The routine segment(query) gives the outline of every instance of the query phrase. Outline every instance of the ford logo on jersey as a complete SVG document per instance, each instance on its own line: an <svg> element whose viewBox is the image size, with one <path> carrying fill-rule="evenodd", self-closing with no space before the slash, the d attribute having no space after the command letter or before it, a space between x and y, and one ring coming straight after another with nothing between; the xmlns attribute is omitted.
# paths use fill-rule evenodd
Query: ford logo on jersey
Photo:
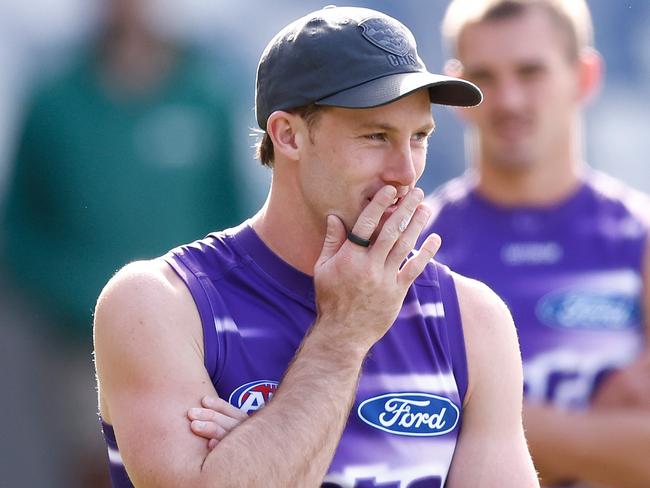
<svg viewBox="0 0 650 488"><path fill-rule="evenodd" d="M542 322L551 326L572 329L601 329L614 330L632 327L640 323L640 306L638 297L621 293L614 293L579 291L549 293L541 299L536 308L537 315Z"/></svg>
<svg viewBox="0 0 650 488"><path fill-rule="evenodd" d="M242 385L232 392L228 400L230 404L238 408L248 414L257 410L264 406L272 397L278 386L278 382L270 380L258 380Z"/></svg>
<svg viewBox="0 0 650 488"><path fill-rule="evenodd" d="M445 397L424 393L390 393L366 399L358 406L358 416L366 423L373 427L393 434L409 436L436 436L446 434L456 427L459 417L459 410L457 406Z"/></svg>

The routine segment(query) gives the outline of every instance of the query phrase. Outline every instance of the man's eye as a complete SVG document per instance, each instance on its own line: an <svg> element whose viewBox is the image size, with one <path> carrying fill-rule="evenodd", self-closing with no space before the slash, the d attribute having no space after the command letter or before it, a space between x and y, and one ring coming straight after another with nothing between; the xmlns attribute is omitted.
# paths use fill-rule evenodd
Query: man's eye
<svg viewBox="0 0 650 488"><path fill-rule="evenodd" d="M542 75L545 71L545 67L540 64L528 64L530 65L525 65L521 67L518 71L519 77L526 79L533 79Z"/></svg>
<svg viewBox="0 0 650 488"><path fill-rule="evenodd" d="M414 134L413 141L426 143L428 140L430 136L430 134L426 132L421 132Z"/></svg>
<svg viewBox="0 0 650 488"><path fill-rule="evenodd" d="M387 138L385 133L374 133L366 135L366 138L375 141L385 141L386 139Z"/></svg>
<svg viewBox="0 0 650 488"><path fill-rule="evenodd" d="M465 74L465 78L480 86L481 85L486 85L493 82L494 76L490 72L484 71L476 71L474 72L468 72Z"/></svg>

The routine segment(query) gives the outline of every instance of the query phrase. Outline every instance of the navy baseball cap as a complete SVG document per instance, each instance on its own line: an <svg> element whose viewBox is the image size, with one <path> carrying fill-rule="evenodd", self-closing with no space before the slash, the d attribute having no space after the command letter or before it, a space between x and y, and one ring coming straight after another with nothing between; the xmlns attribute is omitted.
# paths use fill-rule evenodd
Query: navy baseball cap
<svg viewBox="0 0 650 488"><path fill-rule="evenodd" d="M428 87L431 103L455 106L473 106L482 102L482 95L477 86L465 80L430 73L417 53L415 37L406 26L388 15L366 8L329 6L305 16L288 25L273 38L264 50L258 65L256 81L256 117L260 128L266 130L267 119L274 111L291 109L311 104L349 108L370 108L390 103L419 89Z"/></svg>

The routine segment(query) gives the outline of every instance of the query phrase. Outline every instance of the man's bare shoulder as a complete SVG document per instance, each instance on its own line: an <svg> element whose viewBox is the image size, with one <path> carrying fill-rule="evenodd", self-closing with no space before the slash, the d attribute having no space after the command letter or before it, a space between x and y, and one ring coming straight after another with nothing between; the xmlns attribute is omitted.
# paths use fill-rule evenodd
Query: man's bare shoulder
<svg viewBox="0 0 650 488"><path fill-rule="evenodd" d="M110 348L124 348L127 340L137 343L149 343L152 339L159 343L162 337L189 339L194 345L198 352L202 351L202 333L199 315L189 290L171 267L160 258L147 261L139 261L128 264L116 273L109 281L100 294L95 311L95 331L96 347L104 345Z"/></svg>
<svg viewBox="0 0 650 488"><path fill-rule="evenodd" d="M513 329L514 327L511 315L505 303L492 289L482 282L464 276L457 273L452 272L459 300L464 328L476 329L477 333L489 334L494 328Z"/></svg>
<svg viewBox="0 0 650 488"><path fill-rule="evenodd" d="M591 170L589 181L600 197L613 202L618 202L625 207L625 209L645 227L646 231L650 230L650 212L646 209L650 208L650 195L630 186L622 181L607 174L596 170Z"/></svg>
<svg viewBox="0 0 650 488"><path fill-rule="evenodd" d="M179 369L181 363L203 365L202 329L200 319L189 290L166 262L159 258L149 261L141 261L128 264L114 275L101 292L95 311L94 331L95 357L100 388L101 410L105 420L110 422L113 410L108 408L111 402L119 401L121 392L145 390L157 382L161 371L165 371L170 357L174 358L175 367Z"/></svg>
<svg viewBox="0 0 650 488"><path fill-rule="evenodd" d="M468 373L468 392L466 396L466 404L480 390L484 391L492 386L497 378L504 378L503 370L507 369L511 384L518 385L524 380L521 376L521 357L517 335L511 314L503 301L495 292L482 282L453 273L459 302L467 355Z"/></svg>
<svg viewBox="0 0 650 488"><path fill-rule="evenodd" d="M151 260L132 262L123 267L111 278L102 291L97 302L96 315L118 309L124 311L136 308L147 308L160 306L179 305L189 297L188 291L183 282L165 261L159 258Z"/></svg>

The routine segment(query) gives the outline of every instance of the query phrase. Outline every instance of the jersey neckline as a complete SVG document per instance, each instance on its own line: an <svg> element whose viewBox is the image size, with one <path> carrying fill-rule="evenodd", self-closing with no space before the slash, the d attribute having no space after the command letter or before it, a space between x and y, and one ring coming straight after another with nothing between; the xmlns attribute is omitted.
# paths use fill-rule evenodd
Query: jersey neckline
<svg viewBox="0 0 650 488"><path fill-rule="evenodd" d="M236 229L233 238L237 245L257 266L264 274L280 285L292 295L299 297L302 301L314 308L315 300L315 292L313 278L290 265L271 250L257 234L253 228L249 219Z"/></svg>

